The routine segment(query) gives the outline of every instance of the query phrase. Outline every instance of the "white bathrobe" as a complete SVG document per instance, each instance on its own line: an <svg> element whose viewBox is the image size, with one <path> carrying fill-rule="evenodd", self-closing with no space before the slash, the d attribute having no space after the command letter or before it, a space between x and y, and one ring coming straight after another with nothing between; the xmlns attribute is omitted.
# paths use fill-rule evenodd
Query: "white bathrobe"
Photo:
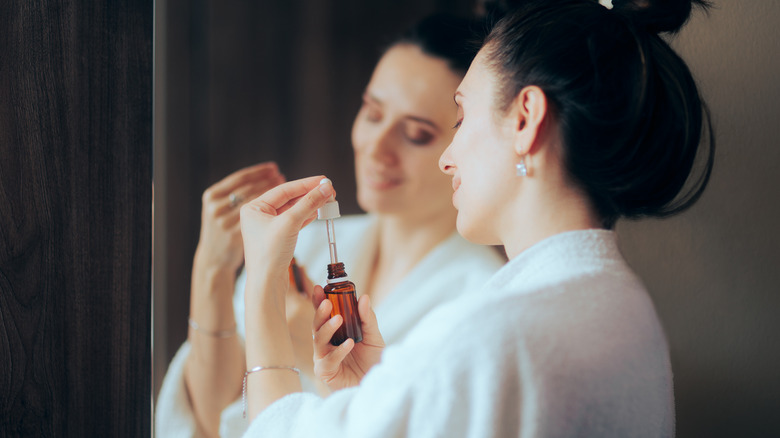
<svg viewBox="0 0 780 438"><path fill-rule="evenodd" d="M470 243L454 233L423 258L397 285L375 309L381 332L387 345L396 344L434 307L463 295L474 293L504 264L504 260L495 249ZM190 350L189 342L184 342L169 366L157 402L155 417L157 438L197 437L196 423L183 378L183 367ZM378 241L376 217L369 215L343 217L334 222L339 260L344 262L347 273L356 286L358 296L369 273ZM315 221L301 231L295 251L296 261L305 268L312 281L318 284L326 284L329 254L325 222ZM248 419L243 419L241 400L238 400L223 411L220 426L220 435L225 438L242 436L249 424ZM244 339L244 298L245 274L237 279L234 307L240 338ZM314 382L302 375L303 390L316 392Z"/></svg>
<svg viewBox="0 0 780 438"><path fill-rule="evenodd" d="M511 260L480 290L471 290L428 314L401 343L386 348L381 361L364 378L358 387L337 391L325 399L310 393L292 393L269 406L253 422L245 437L335 437L348 438L399 437L602 437L669 437L674 435L672 377L667 342L647 291L620 255L613 232L600 230L566 232L544 240Z"/></svg>

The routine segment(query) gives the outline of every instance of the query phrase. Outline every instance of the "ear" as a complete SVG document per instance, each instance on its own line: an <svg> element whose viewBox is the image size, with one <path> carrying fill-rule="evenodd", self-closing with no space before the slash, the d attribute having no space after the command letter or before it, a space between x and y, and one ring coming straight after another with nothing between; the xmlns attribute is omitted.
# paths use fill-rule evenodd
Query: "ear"
<svg viewBox="0 0 780 438"><path fill-rule="evenodd" d="M541 139L543 123L547 114L548 106L546 96L542 90L536 86L527 86L522 89L516 97L512 104L511 113L515 122L515 140L514 144L515 152L519 155L524 155L533 153L539 144Z"/></svg>

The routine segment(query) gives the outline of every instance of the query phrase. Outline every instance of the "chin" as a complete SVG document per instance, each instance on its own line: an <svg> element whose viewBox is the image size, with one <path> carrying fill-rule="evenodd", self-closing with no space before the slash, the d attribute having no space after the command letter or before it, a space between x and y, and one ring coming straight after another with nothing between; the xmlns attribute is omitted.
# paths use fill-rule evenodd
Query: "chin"
<svg viewBox="0 0 780 438"><path fill-rule="evenodd" d="M358 189L357 198L358 204L362 210L368 213L381 214L393 213L398 209L394 202L386 196L382 196L371 190Z"/></svg>
<svg viewBox="0 0 780 438"><path fill-rule="evenodd" d="M463 213L459 211L457 218L456 227L459 234L465 239L473 243L483 245L501 245L502 243L496 239L491 237L490 234L485 232L489 228L482 225L480 225L471 220Z"/></svg>

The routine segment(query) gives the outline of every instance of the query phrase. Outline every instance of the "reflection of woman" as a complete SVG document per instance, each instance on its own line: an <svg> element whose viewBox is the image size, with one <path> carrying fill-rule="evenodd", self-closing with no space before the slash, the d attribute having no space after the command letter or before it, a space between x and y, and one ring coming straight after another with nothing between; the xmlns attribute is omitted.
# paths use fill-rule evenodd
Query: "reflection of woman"
<svg viewBox="0 0 780 438"><path fill-rule="evenodd" d="M437 159L453 138L452 121L456 110L451 98L477 50L463 50L474 37L468 21L447 16L435 16L424 20L387 50L379 62L368 85L352 130L359 203L370 215L343 217L336 222L339 254L360 294L371 296L381 320L386 343L395 344L433 307L471 289L478 289L501 265L504 259L491 249L466 242L455 231L456 212L450 203L451 179L437 170ZM232 336L235 327L244 329L243 294L244 276L234 278L244 257L238 227L238 208L231 208L231 195L251 199L284 180L274 164L262 164L236 172L205 192L203 225L193 271L191 319L198 329L190 329L189 338L170 366L158 403L157 430L161 436L192 436L197 425L206 435L215 435L219 426L222 437L236 435L246 427L239 399L245 360L239 336ZM314 314L310 301L299 294L289 293L286 304L296 366L302 370L305 388L315 392L312 364L311 322ZM295 249L296 261L305 266L315 282L324 283L326 266L329 262L326 233L321 223L314 223L302 232ZM234 281L238 292L233 296Z"/></svg>
<svg viewBox="0 0 780 438"><path fill-rule="evenodd" d="M247 436L432 436L461 437L674 436L674 416L671 368L664 334L647 292L620 254L612 228L619 217L666 216L688 208L702 193L712 167L712 141L700 177L691 179L706 114L689 70L657 32L677 30L689 16L691 3L639 0L613 1L613 10L584 0L550 0L528 3L496 25L454 95L459 108L457 133L440 160L440 168L452 178L458 232L473 242L504 245L510 260L480 291L472 291L428 314L400 344L382 349L375 318L365 296L359 300L365 342L331 347L328 341L342 320L329 317L330 304L315 287L319 306L315 316L315 366L332 388L345 388L324 399L298 391L301 383L289 367L293 359L278 298L284 285L273 276L289 262L296 234L334 190L316 177L290 182L261 196L241 209L241 226L246 249L246 309L258 318L247 319L246 351L248 374L249 413L254 419Z"/></svg>

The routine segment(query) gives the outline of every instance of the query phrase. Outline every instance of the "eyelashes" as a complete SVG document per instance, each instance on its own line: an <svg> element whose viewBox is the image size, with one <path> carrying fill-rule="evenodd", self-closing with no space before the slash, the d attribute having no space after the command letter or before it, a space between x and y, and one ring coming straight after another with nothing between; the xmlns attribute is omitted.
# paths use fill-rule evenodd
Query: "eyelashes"
<svg viewBox="0 0 780 438"><path fill-rule="evenodd" d="M426 131L420 131L412 134L406 133L404 135L409 142L418 146L423 146L431 143L434 139L434 135Z"/></svg>
<svg viewBox="0 0 780 438"><path fill-rule="evenodd" d="M437 138L437 134L424 127L425 124L414 120L401 120L392 122L396 125L393 129L400 135L399 142L401 139L415 146L425 146L435 142ZM382 109L369 99L364 97L360 110L359 109L360 116L364 121L373 125L383 123L384 115Z"/></svg>

